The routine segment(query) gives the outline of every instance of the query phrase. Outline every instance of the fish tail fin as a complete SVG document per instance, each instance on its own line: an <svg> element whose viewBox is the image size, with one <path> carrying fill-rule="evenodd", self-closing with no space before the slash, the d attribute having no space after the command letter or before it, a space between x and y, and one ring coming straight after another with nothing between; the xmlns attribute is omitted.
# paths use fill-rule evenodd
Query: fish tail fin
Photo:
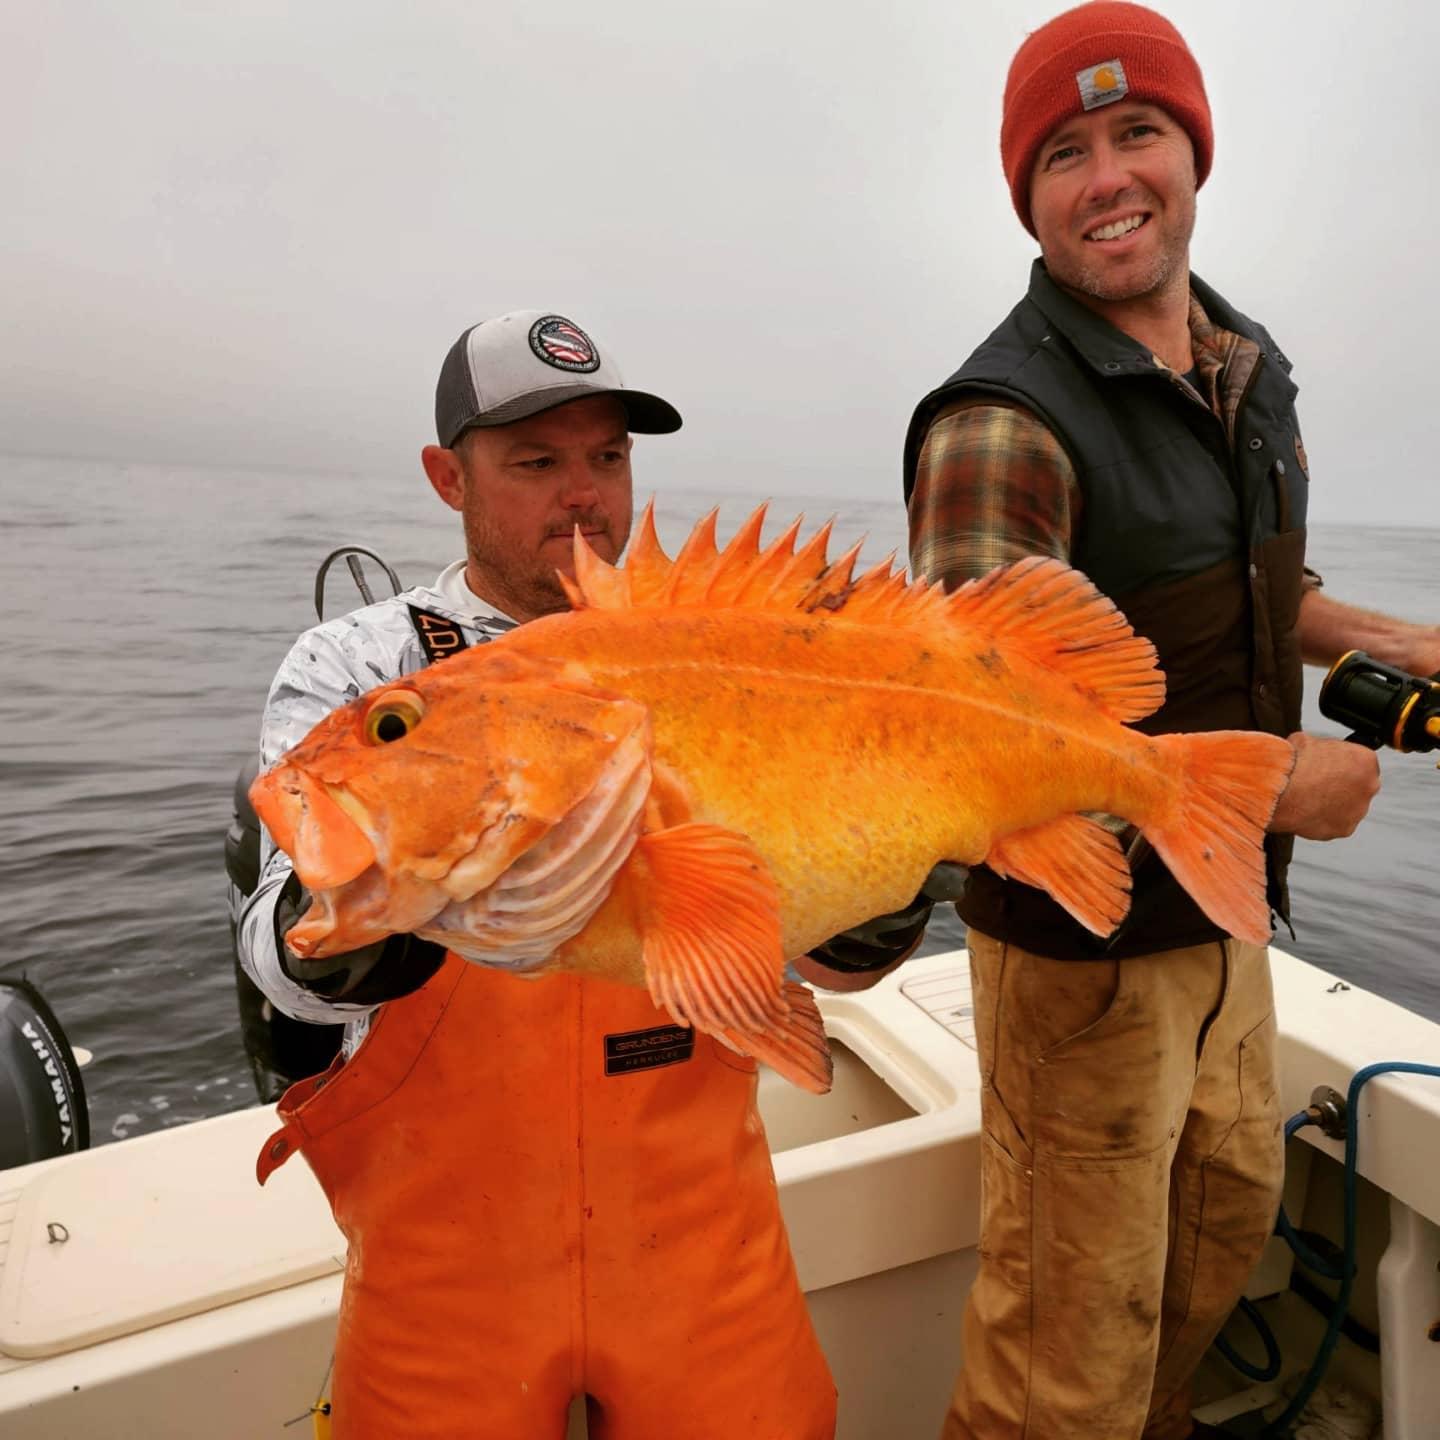
<svg viewBox="0 0 1440 1440"><path fill-rule="evenodd" d="M726 1043L768 1065L785 1079L810 1093L823 1094L830 1090L833 1077L833 1062L816 1000L809 988L795 982L785 982L783 992L788 1011L783 1019L764 1031L722 1030L719 1035Z"/></svg>
<svg viewBox="0 0 1440 1440"><path fill-rule="evenodd" d="M1224 731L1153 737L1168 766L1180 777L1161 809L1142 822L1143 833L1185 889L1213 922L1237 938L1263 945L1271 936L1263 844L1267 827L1294 766L1294 750L1284 739L1266 734Z"/></svg>

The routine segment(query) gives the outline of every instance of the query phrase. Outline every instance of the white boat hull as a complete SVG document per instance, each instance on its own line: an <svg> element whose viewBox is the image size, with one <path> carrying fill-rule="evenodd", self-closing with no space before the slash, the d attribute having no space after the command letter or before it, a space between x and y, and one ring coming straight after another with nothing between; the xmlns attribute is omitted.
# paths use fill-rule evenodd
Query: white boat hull
<svg viewBox="0 0 1440 1440"><path fill-rule="evenodd" d="M9 1440L88 1440L108 1436L169 1440L252 1440L308 1433L291 1427L325 1391L345 1246L306 1167L286 1166L260 1191L253 1160L275 1123L271 1107L248 1111L0 1174L0 1432ZM934 1440L959 1356L959 1317L975 1271L979 1205L979 1094L963 951L912 962L870 993L820 997L837 1056L837 1085L828 1097L808 1097L765 1072L760 1093L782 1202L803 1287L841 1393L840 1440ZM1435 1440L1440 1403L1440 1349L1428 1332L1440 1311L1440 1080L1402 1076L1375 1080L1364 1091L1360 1169L1389 1215L1367 1228L1370 1285L1359 1286L1356 1305L1382 1333L1381 1364L1342 1344L1336 1369L1384 1401L1386 1440ZM1378 1060L1440 1061L1440 1027L1275 951L1284 1113L1301 1110L1321 1083L1342 1091L1355 1069ZM1288 1295L1289 1251L1275 1241L1250 1286L1274 1314L1291 1372L1307 1364L1319 1319ZM1289 1210L1333 1211L1340 1147L1310 1128L1291 1142ZM1207 1379L1215 1419L1240 1405L1245 1383L1221 1367Z"/></svg>

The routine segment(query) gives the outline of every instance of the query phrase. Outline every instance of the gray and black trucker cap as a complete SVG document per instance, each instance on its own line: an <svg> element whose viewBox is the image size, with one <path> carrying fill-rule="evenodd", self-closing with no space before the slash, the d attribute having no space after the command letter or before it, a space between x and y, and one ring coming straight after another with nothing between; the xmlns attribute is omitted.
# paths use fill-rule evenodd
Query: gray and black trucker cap
<svg viewBox="0 0 1440 1440"><path fill-rule="evenodd" d="M521 310L480 322L461 334L444 359L436 389L436 425L439 444L448 448L469 428L503 426L568 402L594 395L614 394L624 405L630 432L665 434L680 429L682 418L669 403L654 395L626 388L612 357L587 334L566 317L540 310Z"/></svg>

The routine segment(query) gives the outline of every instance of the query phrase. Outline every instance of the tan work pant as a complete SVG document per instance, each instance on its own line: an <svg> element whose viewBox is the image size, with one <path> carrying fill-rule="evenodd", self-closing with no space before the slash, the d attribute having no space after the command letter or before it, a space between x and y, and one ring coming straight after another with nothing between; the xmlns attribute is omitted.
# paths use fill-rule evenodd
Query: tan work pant
<svg viewBox="0 0 1440 1440"><path fill-rule="evenodd" d="M943 1434L945 1440L1175 1440L1190 1434L1189 1380L1241 1292L1275 1221L1283 1175L1282 1129L1275 1079L1273 1000L1267 950L1234 940L1120 960L1056 961L970 931L969 937L978 1049L983 1088L981 1264L963 1320L963 1365Z"/></svg>

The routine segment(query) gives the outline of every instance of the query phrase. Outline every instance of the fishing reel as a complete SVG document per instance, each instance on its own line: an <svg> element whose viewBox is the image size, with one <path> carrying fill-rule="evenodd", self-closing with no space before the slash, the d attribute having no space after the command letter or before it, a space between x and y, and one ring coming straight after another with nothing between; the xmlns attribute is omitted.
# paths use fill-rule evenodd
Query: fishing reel
<svg viewBox="0 0 1440 1440"><path fill-rule="evenodd" d="M1424 679L1375 660L1355 649L1341 656L1331 668L1319 692L1319 708L1324 716L1352 729L1348 739L1376 750L1385 745L1403 752L1426 752L1440 749L1440 676Z"/></svg>

